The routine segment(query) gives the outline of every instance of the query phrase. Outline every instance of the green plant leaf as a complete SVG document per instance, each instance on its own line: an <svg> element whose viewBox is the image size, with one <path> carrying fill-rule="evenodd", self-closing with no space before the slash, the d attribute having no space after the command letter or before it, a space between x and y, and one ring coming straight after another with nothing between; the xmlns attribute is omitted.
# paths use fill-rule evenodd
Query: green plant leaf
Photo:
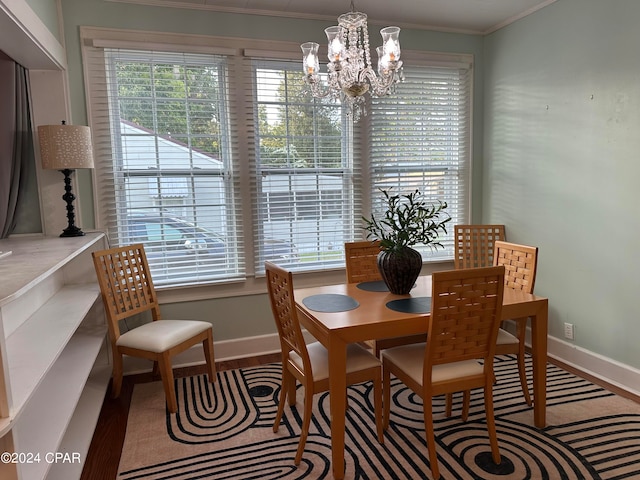
<svg viewBox="0 0 640 480"><path fill-rule="evenodd" d="M446 225L451 219L446 211L447 203L439 200L437 204L427 202L418 189L407 194L392 194L390 189L380 189L386 202L386 209L381 219L376 219L372 213L371 218L361 217L364 224L363 228L367 233L367 239L380 240L382 250L391 251L399 251L406 247L410 247L419 243L435 248L439 247L444 248L439 239L440 234L447 234Z"/></svg>

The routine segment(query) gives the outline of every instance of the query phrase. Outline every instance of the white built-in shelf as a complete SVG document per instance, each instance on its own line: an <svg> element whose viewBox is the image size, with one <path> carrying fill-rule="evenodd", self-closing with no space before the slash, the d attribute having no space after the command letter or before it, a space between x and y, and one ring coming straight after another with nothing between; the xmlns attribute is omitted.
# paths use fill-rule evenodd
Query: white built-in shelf
<svg viewBox="0 0 640 480"><path fill-rule="evenodd" d="M103 233L90 233L82 237L68 238L33 236L21 236L0 241L0 251L13 251L0 262L0 388L0 443L21 452L40 454L41 462L4 466L2 480L37 480L61 478L72 480L80 476L82 464L73 464L65 468L52 467L43 457L49 452L60 452L67 448L69 453L79 453L84 460L99 413L109 377L108 357L106 353L106 324L91 255L92 251L107 247Z"/></svg>
<svg viewBox="0 0 640 480"><path fill-rule="evenodd" d="M9 360L9 373L13 408L12 417L17 418L30 397L36 390L42 380L49 372L60 355L68 346L70 340L99 296L99 288L97 284L87 284L85 285L67 285L62 288L14 332L6 341L6 350ZM104 338L107 328L103 325L100 329L100 338ZM47 342L37 342L37 338L46 338Z"/></svg>
<svg viewBox="0 0 640 480"><path fill-rule="evenodd" d="M67 427L64 438L58 448L58 452L72 454L78 454L82 460L86 459L87 454L93 435L93 429L87 429L87 423L94 423L99 415L111 374L111 366L106 364L106 357L107 353L106 348L101 353L102 357L98 359L88 379L70 423ZM46 478L48 480L66 480L80 478L83 467L82 463L74 463L65 462L52 465Z"/></svg>
<svg viewBox="0 0 640 480"><path fill-rule="evenodd" d="M96 358L104 340L104 331L96 330L85 332L78 332L70 341L62 354L31 398L15 427L20 439L35 452L57 452L84 388L94 364L85 362L87 358ZM43 478L49 464L44 461L39 463L26 464L23 473L24 478L35 479Z"/></svg>

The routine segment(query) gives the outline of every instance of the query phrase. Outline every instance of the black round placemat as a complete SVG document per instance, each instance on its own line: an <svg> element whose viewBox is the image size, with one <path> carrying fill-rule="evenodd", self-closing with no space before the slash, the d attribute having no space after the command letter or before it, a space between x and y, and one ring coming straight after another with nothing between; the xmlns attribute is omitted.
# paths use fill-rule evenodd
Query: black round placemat
<svg viewBox="0 0 640 480"><path fill-rule="evenodd" d="M378 281L374 281L362 282L357 284L357 288L367 291L376 292L386 292L390 291L383 280Z"/></svg>
<svg viewBox="0 0 640 480"><path fill-rule="evenodd" d="M386 304L387 307L392 310L404 313L414 313L418 314L425 313L430 313L431 307L431 297L410 297L391 301Z"/></svg>
<svg viewBox="0 0 640 480"><path fill-rule="evenodd" d="M356 300L349 296L340 294L320 294L307 297L302 300L302 303L309 309L315 311L328 313L348 311L356 308L360 305Z"/></svg>

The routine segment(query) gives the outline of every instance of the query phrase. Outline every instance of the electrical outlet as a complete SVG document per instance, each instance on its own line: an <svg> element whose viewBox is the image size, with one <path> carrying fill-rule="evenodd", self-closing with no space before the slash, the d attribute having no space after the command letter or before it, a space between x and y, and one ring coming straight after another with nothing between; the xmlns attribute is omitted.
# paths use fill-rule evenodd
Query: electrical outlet
<svg viewBox="0 0 640 480"><path fill-rule="evenodd" d="M564 334L565 338L570 340L574 340L574 324L564 322Z"/></svg>

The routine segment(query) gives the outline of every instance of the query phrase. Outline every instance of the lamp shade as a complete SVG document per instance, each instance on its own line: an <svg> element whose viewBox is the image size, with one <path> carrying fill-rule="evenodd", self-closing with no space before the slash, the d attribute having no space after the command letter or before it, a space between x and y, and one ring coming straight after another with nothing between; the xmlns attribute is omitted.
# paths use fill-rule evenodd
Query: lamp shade
<svg viewBox="0 0 640 480"><path fill-rule="evenodd" d="M41 154L42 167L45 169L53 169L62 170L66 169L93 168L93 149L90 128L86 126L64 125L43 125L38 127L39 142Z"/></svg>

